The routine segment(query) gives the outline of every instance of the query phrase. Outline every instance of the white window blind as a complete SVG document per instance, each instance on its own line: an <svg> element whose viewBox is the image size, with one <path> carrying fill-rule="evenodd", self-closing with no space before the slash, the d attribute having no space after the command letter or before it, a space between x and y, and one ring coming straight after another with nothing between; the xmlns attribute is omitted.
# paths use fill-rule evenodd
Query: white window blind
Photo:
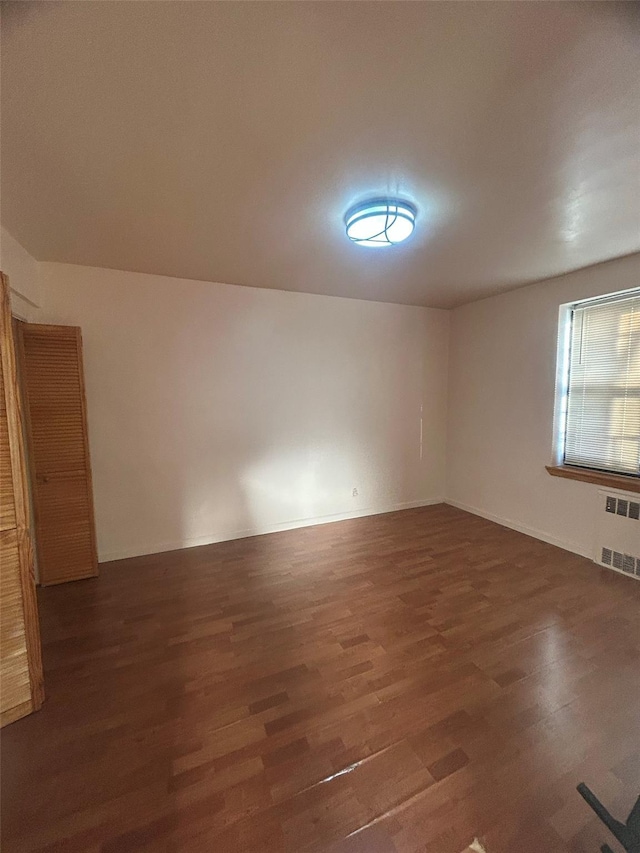
<svg viewBox="0 0 640 853"><path fill-rule="evenodd" d="M564 461L570 464L640 476L640 289L624 295L577 304L572 308Z"/></svg>

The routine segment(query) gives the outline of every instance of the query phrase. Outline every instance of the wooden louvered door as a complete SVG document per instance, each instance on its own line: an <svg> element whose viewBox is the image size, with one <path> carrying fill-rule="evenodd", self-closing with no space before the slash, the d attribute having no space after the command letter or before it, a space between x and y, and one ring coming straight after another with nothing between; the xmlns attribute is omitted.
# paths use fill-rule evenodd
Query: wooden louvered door
<svg viewBox="0 0 640 853"><path fill-rule="evenodd" d="M19 323L18 331L27 416L27 429L34 510L39 579L44 586L96 576L98 571L82 357L81 329L74 327Z"/></svg>
<svg viewBox="0 0 640 853"><path fill-rule="evenodd" d="M22 431L22 417L14 351L8 281L0 272L0 725L4 725L40 708L44 697L39 625L33 566L25 459Z"/></svg>

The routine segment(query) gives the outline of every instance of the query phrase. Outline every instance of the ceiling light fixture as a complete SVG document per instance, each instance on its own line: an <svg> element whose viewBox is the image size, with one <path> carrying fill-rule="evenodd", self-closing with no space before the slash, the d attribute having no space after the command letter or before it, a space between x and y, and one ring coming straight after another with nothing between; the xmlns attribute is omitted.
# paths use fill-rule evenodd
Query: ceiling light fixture
<svg viewBox="0 0 640 853"><path fill-rule="evenodd" d="M345 219L347 237L353 242L364 246L377 247L391 246L399 243L410 237L414 229L415 219L417 211L414 206L407 202L394 199L374 199L351 208L347 213Z"/></svg>

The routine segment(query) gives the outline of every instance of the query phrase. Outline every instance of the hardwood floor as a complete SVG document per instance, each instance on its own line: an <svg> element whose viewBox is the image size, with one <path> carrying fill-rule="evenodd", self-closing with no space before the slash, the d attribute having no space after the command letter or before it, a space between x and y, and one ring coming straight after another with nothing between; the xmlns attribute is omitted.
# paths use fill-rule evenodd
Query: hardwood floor
<svg viewBox="0 0 640 853"><path fill-rule="evenodd" d="M476 834L484 839L488 853L595 853L603 842L615 843L574 790L584 780L619 817L625 818L640 790L640 585L579 557L448 506L441 505L106 564L100 577L39 591L47 699L42 710L3 731L3 850L8 851L105 851L331 851L335 853L459 853Z"/></svg>

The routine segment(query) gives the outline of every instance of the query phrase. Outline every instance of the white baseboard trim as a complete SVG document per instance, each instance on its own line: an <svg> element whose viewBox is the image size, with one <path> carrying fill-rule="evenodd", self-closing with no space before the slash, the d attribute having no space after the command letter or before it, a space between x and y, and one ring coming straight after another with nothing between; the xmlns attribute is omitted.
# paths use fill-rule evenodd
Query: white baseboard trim
<svg viewBox="0 0 640 853"><path fill-rule="evenodd" d="M116 560L149 555L227 541L306 527L386 513L407 509L439 504L444 502L443 497L403 502L380 507L372 507L352 512L345 512L316 517L293 520L275 524L233 531L215 533L199 537L136 546L126 549L99 553L99 562L104 563Z"/></svg>
<svg viewBox="0 0 640 853"><path fill-rule="evenodd" d="M449 498L445 498L445 503L455 507L517 531L555 546L587 558L592 560L593 556L591 550L574 542L559 539L548 534L543 531L528 526L516 521L492 514L478 508Z"/></svg>

